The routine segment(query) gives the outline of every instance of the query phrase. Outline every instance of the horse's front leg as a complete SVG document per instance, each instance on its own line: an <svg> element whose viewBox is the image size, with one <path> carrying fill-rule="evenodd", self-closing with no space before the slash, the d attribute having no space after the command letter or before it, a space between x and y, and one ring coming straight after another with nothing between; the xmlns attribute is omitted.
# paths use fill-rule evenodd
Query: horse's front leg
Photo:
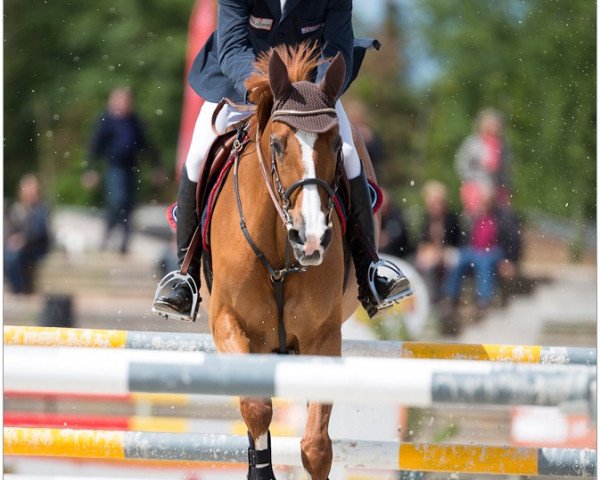
<svg viewBox="0 0 600 480"><path fill-rule="evenodd" d="M328 427L332 409L332 404L309 403L307 423L301 443L301 456L303 465L311 480L327 480L331 468L333 455L332 447L332 443L328 433Z"/></svg>
<svg viewBox="0 0 600 480"><path fill-rule="evenodd" d="M240 408L242 416L247 426L250 446L248 452L249 471L247 476L248 480L276 480L272 469L271 452L271 446L269 428L272 418L272 403L270 398L262 398L240 397ZM213 335L217 349L221 353L250 353L250 341L247 335L243 330L235 316L230 313L222 313L216 316L216 320L213 325Z"/></svg>
<svg viewBox="0 0 600 480"><path fill-rule="evenodd" d="M327 480L332 464L333 456L332 443L328 432L328 428L333 405L309 402L306 427L301 442L301 453L303 465L311 480ZM337 356L341 356L341 323L331 322L331 330L323 333L315 344L303 350L301 354Z"/></svg>
<svg viewBox="0 0 600 480"><path fill-rule="evenodd" d="M248 452L248 457L249 467L247 480L274 480L275 478L272 468L271 449L271 442L269 428L272 418L272 403L270 398L259 398L241 397L240 402L241 412L248 429L248 434L250 446Z"/></svg>

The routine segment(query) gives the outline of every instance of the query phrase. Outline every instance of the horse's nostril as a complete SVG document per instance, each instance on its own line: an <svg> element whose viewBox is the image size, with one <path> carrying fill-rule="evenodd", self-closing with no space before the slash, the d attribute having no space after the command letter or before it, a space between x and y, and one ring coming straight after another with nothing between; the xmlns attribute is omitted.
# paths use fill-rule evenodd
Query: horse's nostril
<svg viewBox="0 0 600 480"><path fill-rule="evenodd" d="M332 228L328 227L327 227L324 233L321 238L321 246L325 249L327 248L330 243L332 239Z"/></svg>
<svg viewBox="0 0 600 480"><path fill-rule="evenodd" d="M304 260L306 261L310 261L315 262L320 260L321 258L321 252L317 250L312 253L313 254L307 255L306 254Z"/></svg>
<svg viewBox="0 0 600 480"><path fill-rule="evenodd" d="M299 230L294 228L291 228L288 232L288 237L290 241L291 242L297 244L302 245L305 243L304 242L301 237Z"/></svg>

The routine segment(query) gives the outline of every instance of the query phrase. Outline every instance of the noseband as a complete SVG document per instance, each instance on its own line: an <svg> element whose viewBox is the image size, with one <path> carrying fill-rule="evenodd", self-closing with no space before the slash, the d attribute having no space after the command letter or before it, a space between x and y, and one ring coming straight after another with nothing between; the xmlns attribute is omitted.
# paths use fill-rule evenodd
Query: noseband
<svg viewBox="0 0 600 480"><path fill-rule="evenodd" d="M328 197L328 227L332 229L332 217L334 209L334 198L336 197L339 186L341 175L341 167L343 162L342 155L342 149L340 148L336 161L336 167L334 179L331 185L321 179L316 177L303 179L295 182L285 190L277 168L277 164L274 149L270 148L271 158L271 182L268 177L262 152L260 145L260 139L264 133L257 127L256 136L256 147L261 171L271 198L276 210L283 221L285 226L288 231L292 228L292 219L289 211L291 204L290 199L292 194L298 189L308 185L314 185L323 189L326 193ZM334 108L319 109L306 111L290 110L276 110L271 115L271 119L281 116L309 116L324 113L336 113ZM278 198L273 189L272 183L274 183L277 190ZM274 143L270 142L271 148Z"/></svg>

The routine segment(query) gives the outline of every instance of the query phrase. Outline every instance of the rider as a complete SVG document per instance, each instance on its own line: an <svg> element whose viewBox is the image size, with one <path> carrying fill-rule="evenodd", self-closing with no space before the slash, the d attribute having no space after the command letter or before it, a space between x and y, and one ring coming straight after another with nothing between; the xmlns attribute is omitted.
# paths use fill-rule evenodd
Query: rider
<svg viewBox="0 0 600 480"><path fill-rule="evenodd" d="M339 52L344 56L346 73L343 91L348 87L360 65L360 59L353 67L354 37L351 21L352 0L219 0L217 28L196 57L189 78L190 85L205 101L197 119L190 148L182 174L177 201L177 251L180 268L199 221L195 200L197 180L210 148L216 137L211 128L211 119L218 103L223 97L238 102L247 102L247 91L243 82L253 73L253 65L258 54L278 45L291 45L306 41L317 42L327 59ZM374 221L370 191L365 173L353 142L351 126L339 99L336 106L343 146L344 167L350 184L351 196L351 219L348 223L348 236L359 283L359 298L371 317L412 292L408 279L398 270L392 279L375 274L370 283L369 278L372 268L377 268ZM177 281L168 293L155 299L153 308L161 314L194 320L196 312L192 312L193 295L186 281ZM239 112L226 103L216 119L216 127L218 131L249 116L247 112ZM200 252L196 253L188 271L198 286L200 279ZM328 65L325 61L317 69L317 82L323 75Z"/></svg>

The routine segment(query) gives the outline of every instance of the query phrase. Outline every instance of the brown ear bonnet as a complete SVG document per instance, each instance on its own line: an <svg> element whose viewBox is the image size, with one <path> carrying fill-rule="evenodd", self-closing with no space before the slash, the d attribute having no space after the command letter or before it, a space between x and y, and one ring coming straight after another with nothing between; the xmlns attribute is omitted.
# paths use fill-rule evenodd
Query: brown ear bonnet
<svg viewBox="0 0 600 480"><path fill-rule="evenodd" d="M306 81L300 81L292 84L289 79L286 66L277 52L273 51L269 64L269 80L274 98L271 120L284 123L296 129L314 133L323 133L338 125L338 120L335 110L335 104L345 78L345 62L340 53L336 55L327 69L322 80L317 84Z"/></svg>

